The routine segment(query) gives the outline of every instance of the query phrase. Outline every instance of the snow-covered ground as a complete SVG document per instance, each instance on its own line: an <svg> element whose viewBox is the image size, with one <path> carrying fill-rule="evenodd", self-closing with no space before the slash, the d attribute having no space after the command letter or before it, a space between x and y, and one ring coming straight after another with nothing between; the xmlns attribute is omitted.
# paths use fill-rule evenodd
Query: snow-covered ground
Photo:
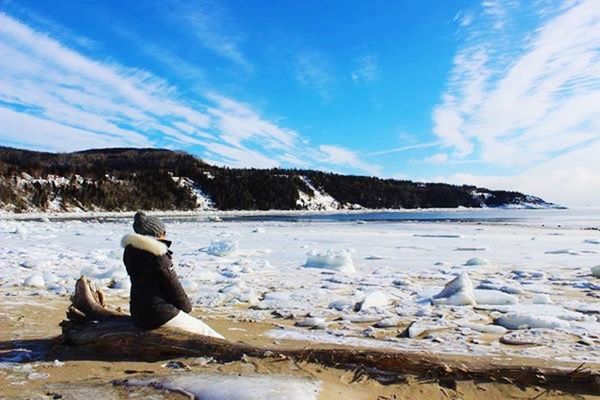
<svg viewBox="0 0 600 400"><path fill-rule="evenodd" d="M225 312L258 319L276 316L295 319L296 327L286 325L269 333L276 340L293 339L434 352L540 357L600 364L600 279L592 274L592 268L600 263L600 231L589 228L583 218L559 225L542 220L531 223L489 222L427 222L339 221L335 222L243 221L217 222L182 219L167 224L178 272L194 303L208 312ZM126 218L108 221L50 220L40 221L0 220L0 286L6 289L30 286L43 295L66 295L72 290L76 279L83 273L104 287L110 296L127 296L129 284L121 259L120 238L131 230L131 219ZM250 309L233 306L240 303L252 305Z"/></svg>

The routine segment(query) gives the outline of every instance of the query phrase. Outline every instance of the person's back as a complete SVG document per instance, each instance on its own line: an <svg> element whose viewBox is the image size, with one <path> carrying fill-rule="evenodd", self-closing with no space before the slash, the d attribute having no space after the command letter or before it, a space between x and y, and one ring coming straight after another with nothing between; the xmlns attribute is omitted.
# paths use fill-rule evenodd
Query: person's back
<svg viewBox="0 0 600 400"><path fill-rule="evenodd" d="M121 242L125 248L123 260L131 280L130 311L136 325L146 329L154 329L164 324L176 316L181 310L187 313L191 312L192 308L190 301L181 286L173 268L171 253L168 249L168 244L150 237L133 233L125 236Z"/></svg>
<svg viewBox="0 0 600 400"><path fill-rule="evenodd" d="M192 310L192 306L174 270L172 258L172 253L169 249L171 242L165 239L166 231L164 224L156 217L147 216L139 211L135 216L133 225L135 233L125 235L122 240L124 251L123 260L131 281L130 304L130 312L135 325L145 329L153 329L163 326L185 330L194 333L221 338L223 337L201 321L189 315Z"/></svg>

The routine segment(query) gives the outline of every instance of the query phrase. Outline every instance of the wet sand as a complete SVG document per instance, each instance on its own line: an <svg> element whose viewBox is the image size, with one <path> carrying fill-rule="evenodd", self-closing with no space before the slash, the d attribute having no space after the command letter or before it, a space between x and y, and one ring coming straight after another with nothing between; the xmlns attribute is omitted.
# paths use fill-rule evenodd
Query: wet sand
<svg viewBox="0 0 600 400"><path fill-rule="evenodd" d="M60 344L57 338L60 334L59 324L69 303L68 297L40 296L30 289L17 293L13 296L4 291L0 292L0 318L3 322L0 331L0 358L32 354L33 360L0 368L0 398L31 399L114 399L137 398L175 399L186 398L183 394L147 387L114 386L113 382L128 379L160 379L175 375L215 373L246 376L258 374L283 375L321 381L319 399L480 399L484 395L487 400L500 399L592 399L600 396L578 395L535 387L522 388L506 383L478 383L469 381L442 383L418 379L408 376L373 374L360 369L353 371L326 367L317 364L280 360L247 358L241 361L224 364L219 364L204 358L182 358L171 360L178 362L167 367L168 360L153 362L102 360L101 356ZM259 345L274 343L273 339L265 334L268 330L293 322L279 319L257 322L231 315L213 315L204 320L231 340L248 342ZM510 363L536 362L540 365L557 365L551 360L501 360ZM277 341L278 345L303 347L316 345L313 343L290 341ZM112 303L125 304L125 298L109 298ZM15 350L20 348L30 349L33 353ZM200 310L195 310L196 315L201 315Z"/></svg>

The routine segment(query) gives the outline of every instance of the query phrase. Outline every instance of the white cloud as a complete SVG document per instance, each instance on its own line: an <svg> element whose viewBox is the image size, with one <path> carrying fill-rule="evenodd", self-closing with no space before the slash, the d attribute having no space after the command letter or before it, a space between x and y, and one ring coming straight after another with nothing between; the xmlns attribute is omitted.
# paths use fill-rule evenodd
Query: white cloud
<svg viewBox="0 0 600 400"><path fill-rule="evenodd" d="M437 153L430 156L424 158L424 161L428 163L435 164L440 164L444 163L449 160L448 159L448 155L445 153Z"/></svg>
<svg viewBox="0 0 600 400"><path fill-rule="evenodd" d="M433 111L434 132L445 144L454 148L456 158L479 152L481 161L507 167L527 167L582 145L598 137L600 118L597 105L600 101L600 6L593 0L579 1L537 17L539 26L528 34L514 27L528 21L520 21L525 16L531 18L532 14L518 8L518 2L510 2L486 0L482 4L482 14L467 27L467 41L455 56L453 69L441 102Z"/></svg>
<svg viewBox="0 0 600 400"><path fill-rule="evenodd" d="M68 151L96 147L159 147L187 149L192 148L218 163L238 167L267 167L286 166L307 167L321 163L325 157L329 164L374 172L373 166L363 162L351 151L339 152L332 146L329 153L324 153L294 130L280 126L276 119L266 117L250 105L214 92L200 95L201 102L183 98L176 88L149 72L125 67L116 63L96 60L69 48L47 34L37 31L0 11L0 142L5 144L56 151ZM184 69L196 72L191 64Z"/></svg>
<svg viewBox="0 0 600 400"><path fill-rule="evenodd" d="M131 141L124 137L117 137L88 131L64 125L51 121L0 107L0 139L4 144L47 151L75 151L93 148L118 147L130 147L134 146L141 147L150 146L149 142L142 140Z"/></svg>
<svg viewBox="0 0 600 400"><path fill-rule="evenodd" d="M323 161L327 163L339 165L346 165L372 175L377 175L381 172L379 166L362 161L356 152L347 149L336 145L320 145L319 149L323 154Z"/></svg>
<svg viewBox="0 0 600 400"><path fill-rule="evenodd" d="M377 59L374 55L369 54L359 57L356 63L357 65L355 69L351 73L351 77L354 82L369 82L373 81L377 79L379 74L379 69Z"/></svg>
<svg viewBox="0 0 600 400"><path fill-rule="evenodd" d="M221 132L221 139L230 144L238 147L244 141L252 139L256 141L260 141L264 146L270 149L288 149L294 147L298 134L294 131L280 127L273 123L263 118L248 105L220 95L212 94L207 97L219 106L214 108L209 108L207 112L214 117L217 129Z"/></svg>
<svg viewBox="0 0 600 400"><path fill-rule="evenodd" d="M247 69L252 70L252 65L244 55L240 48L242 40L242 36L225 9L215 2L169 2L164 11L168 17L174 20L175 24L189 33L190 37L196 38L201 45L218 55Z"/></svg>
<svg viewBox="0 0 600 400"><path fill-rule="evenodd" d="M540 196L546 200L571 207L582 206L600 206L600 164L597 157L600 153L600 142L596 142L585 147L544 162L516 175L506 176L482 176L469 173L464 173L441 177L435 179L461 184L472 184L496 189L515 190L534 195Z"/></svg>
<svg viewBox="0 0 600 400"><path fill-rule="evenodd" d="M316 91L324 102L329 102L332 98L331 87L333 83L333 79L330 64L326 57L321 53L315 50L299 52L296 56L295 62L296 76L297 81L303 85Z"/></svg>

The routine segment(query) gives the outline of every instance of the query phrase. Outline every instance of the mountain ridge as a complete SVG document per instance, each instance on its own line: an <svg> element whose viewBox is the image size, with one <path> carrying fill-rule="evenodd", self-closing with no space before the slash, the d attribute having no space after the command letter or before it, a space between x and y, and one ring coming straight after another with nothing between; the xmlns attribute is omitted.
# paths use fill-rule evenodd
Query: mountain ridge
<svg viewBox="0 0 600 400"><path fill-rule="evenodd" d="M164 149L113 148L85 150L69 153L53 153L0 147L0 209L11 212L49 211L58 212L81 211L184 210L271 210L400 209L473 207L549 208L557 206L540 198L513 191L494 190L468 185L455 185L340 174L304 169L266 169L218 167L210 165L188 153Z"/></svg>

